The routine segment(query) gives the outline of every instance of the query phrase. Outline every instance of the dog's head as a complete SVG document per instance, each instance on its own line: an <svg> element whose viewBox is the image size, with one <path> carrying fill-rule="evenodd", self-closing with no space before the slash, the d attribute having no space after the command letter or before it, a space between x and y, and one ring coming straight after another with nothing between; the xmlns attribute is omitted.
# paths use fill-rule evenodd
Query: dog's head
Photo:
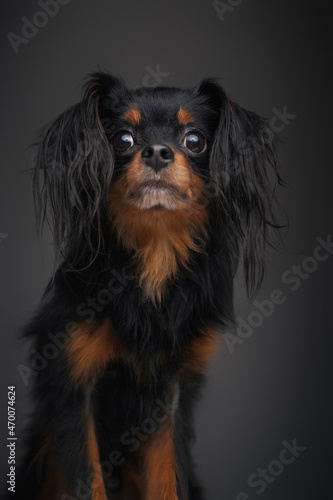
<svg viewBox="0 0 333 500"><path fill-rule="evenodd" d="M200 251L198 241L207 239L213 230L223 232L230 245L230 252L238 253L236 248L240 242L243 247L243 260L248 283L253 287L262 278L264 244L269 239L268 228L276 226L274 217L275 185L280 179L276 167L276 157L273 145L273 136L267 124L255 114L245 110L229 100L221 87L212 80L204 80L194 88L184 89L160 87L129 90L121 79L110 74L96 73L89 79L81 102L67 110L42 131L34 178L36 198L41 219L48 219L53 227L56 244L65 258L69 255L74 263L76 254L84 248L89 248L93 256L106 247L113 230L124 247L129 251L136 248L143 259L143 247L155 245L167 231L170 240L163 247L180 247L174 261L186 265L189 251ZM152 253L144 257L153 259Z"/></svg>

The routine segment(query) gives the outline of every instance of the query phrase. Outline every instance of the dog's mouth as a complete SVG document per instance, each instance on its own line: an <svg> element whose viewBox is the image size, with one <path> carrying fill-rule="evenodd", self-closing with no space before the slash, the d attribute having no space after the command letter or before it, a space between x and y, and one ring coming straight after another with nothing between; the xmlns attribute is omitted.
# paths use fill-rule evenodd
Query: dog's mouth
<svg viewBox="0 0 333 500"><path fill-rule="evenodd" d="M158 193L162 193L166 191L170 193L171 194L175 194L175 196L178 192L178 190L175 185L170 184L160 181L156 180L158 181L152 181L142 185L139 190L143 194Z"/></svg>
<svg viewBox="0 0 333 500"><path fill-rule="evenodd" d="M153 179L138 185L135 190L131 190L128 194L130 199L140 208L154 208L152 207L162 208L175 209L179 202L184 200L189 195L182 191L176 185L157 179Z"/></svg>

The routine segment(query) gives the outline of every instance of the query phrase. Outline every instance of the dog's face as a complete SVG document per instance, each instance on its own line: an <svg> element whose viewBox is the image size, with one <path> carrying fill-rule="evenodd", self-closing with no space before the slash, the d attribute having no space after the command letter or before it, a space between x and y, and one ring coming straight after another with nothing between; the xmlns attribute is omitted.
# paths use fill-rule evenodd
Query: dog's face
<svg viewBox="0 0 333 500"><path fill-rule="evenodd" d="M148 89L126 93L120 98L121 106L114 111L108 108L108 97L100 105L99 112L104 118L102 122L114 155L114 176L110 196L120 196L124 204L133 205L142 210L189 210L195 204L202 203L205 186L209 181L209 154L215 131L219 122L219 113L193 93L175 89L160 88L153 91Z"/></svg>
<svg viewBox="0 0 333 500"><path fill-rule="evenodd" d="M129 90L121 79L110 74L95 73L88 82L82 101L65 112L42 131L34 177L36 198L41 217L49 219L54 229L55 242L64 256L79 254L78 249L87 248L95 255L107 242L109 225L115 227L128 248L135 246L144 228L150 226L149 241L160 241L163 237L163 223L169 232L171 227L175 235L164 247L164 253L170 245L179 250L175 261L186 261L190 250L198 250L195 240L213 233L223 233L229 251L237 260L238 244L243 245L243 261L247 280L251 287L261 279L263 271L263 253L265 242L269 240L268 229L276 226L273 208L275 200L275 183L280 181L270 128L258 115L247 111L228 99L222 88L212 80L204 80L194 88L184 89L162 87L152 89L142 88Z"/></svg>

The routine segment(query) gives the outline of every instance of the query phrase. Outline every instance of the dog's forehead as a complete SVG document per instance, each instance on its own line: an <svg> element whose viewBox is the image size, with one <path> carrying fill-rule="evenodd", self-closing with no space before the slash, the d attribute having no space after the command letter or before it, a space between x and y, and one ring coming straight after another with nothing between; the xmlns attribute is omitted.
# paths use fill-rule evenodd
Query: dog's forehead
<svg viewBox="0 0 333 500"><path fill-rule="evenodd" d="M174 128L178 126L186 126L195 121L198 116L199 109L199 104L188 91L174 88L162 88L155 89L141 89L133 92L131 98L126 106L122 117L132 125L144 128L148 128L152 126L159 127L161 126Z"/></svg>

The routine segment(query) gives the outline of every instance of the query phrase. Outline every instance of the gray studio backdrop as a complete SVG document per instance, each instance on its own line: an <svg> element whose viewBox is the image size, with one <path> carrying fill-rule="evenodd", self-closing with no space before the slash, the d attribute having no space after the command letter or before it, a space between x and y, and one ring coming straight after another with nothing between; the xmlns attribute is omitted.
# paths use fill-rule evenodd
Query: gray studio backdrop
<svg viewBox="0 0 333 500"><path fill-rule="evenodd" d="M329 2L273 0L228 0L218 2L209 0L159 1L58 0L46 9L42 1L13 0L2 3L1 26L2 73L1 80L1 139L2 145L0 194L1 340L1 456L0 481L4 482L8 471L6 442L7 432L7 387L15 384L18 433L17 450L21 448L20 434L30 409L28 396L32 378L25 384L17 369L24 361L30 347L18 340L18 335L38 304L53 267L51 239L47 233L41 243L36 234L30 178L25 170L32 166L33 153L29 148L40 127L78 99L81 82L86 74L99 68L109 69L123 76L129 86L192 85L204 76L218 77L230 96L244 106L266 117L275 128L282 144L283 175L289 186L282 194L282 201L291 221L285 250L279 253L269 252L267 277L259 294L249 301L244 294L241 272L236 281L235 308L239 329L234 336L228 335L210 369L207 384L196 414L197 441L194 449L199 472L209 500L284 499L291 500L320 498L332 491L331 470L332 445L326 401L331 396L329 373L331 358L329 342L332 334L332 224L331 193L332 189L331 88L327 71L329 56Z"/></svg>

